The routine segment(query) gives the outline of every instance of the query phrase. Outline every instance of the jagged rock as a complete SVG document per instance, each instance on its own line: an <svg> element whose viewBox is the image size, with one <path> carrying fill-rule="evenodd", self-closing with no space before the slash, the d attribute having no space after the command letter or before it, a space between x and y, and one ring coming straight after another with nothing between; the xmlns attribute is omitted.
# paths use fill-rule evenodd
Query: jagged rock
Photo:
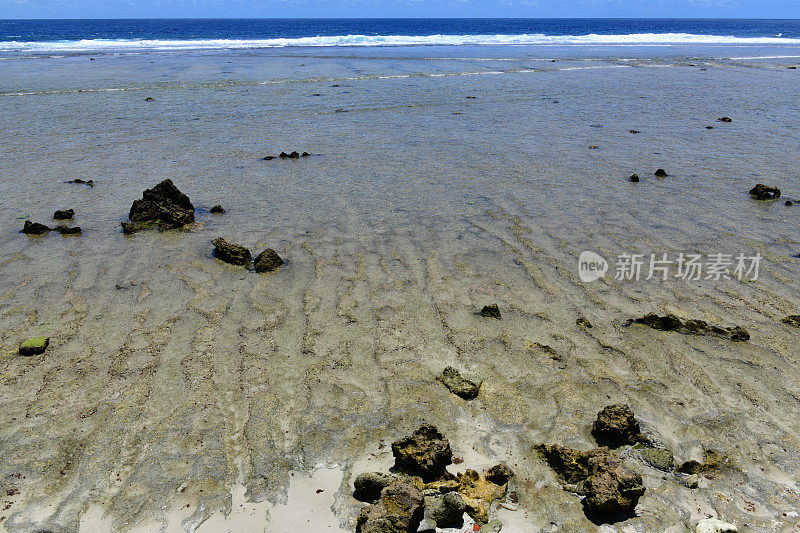
<svg viewBox="0 0 800 533"><path fill-rule="evenodd" d="M157 223L160 230L179 228L194 221L194 207L187 196L180 191L170 180L166 179L151 189L145 190L142 199L133 201L129 214L129 220L135 224L146 224Z"/></svg>
<svg viewBox="0 0 800 533"><path fill-rule="evenodd" d="M44 353L49 344L49 337L35 337L23 341L19 346L19 355L24 356L29 356L38 355Z"/></svg>
<svg viewBox="0 0 800 533"><path fill-rule="evenodd" d="M657 177L667 177L667 174L665 170L660 168L656 170L654 174Z"/></svg>
<svg viewBox="0 0 800 533"><path fill-rule="evenodd" d="M377 472L359 474L354 481L355 496L359 499L367 501L373 501L379 498L383 489L389 486L396 481L396 477L391 475Z"/></svg>
<svg viewBox="0 0 800 533"><path fill-rule="evenodd" d="M588 328L592 328L593 326L588 319L587 319L583 317L578 317L580 318L576 319L576 324L582 327Z"/></svg>
<svg viewBox="0 0 800 533"><path fill-rule="evenodd" d="M483 317L501 319L501 314L499 308L497 304L490 304L485 306L481 309L480 314Z"/></svg>
<svg viewBox="0 0 800 533"><path fill-rule="evenodd" d="M634 173L629 178L630 181L633 182L639 182L640 180L639 176L638 175Z"/></svg>
<svg viewBox="0 0 800 533"><path fill-rule="evenodd" d="M721 117L717 119L718 121L728 123L732 122L732 119L728 117Z"/></svg>
<svg viewBox="0 0 800 533"><path fill-rule="evenodd" d="M512 470L506 464L498 464L486 471L484 475L486 480L497 485L505 485L514 474Z"/></svg>
<svg viewBox="0 0 800 533"><path fill-rule="evenodd" d="M423 517L424 509L424 501L422 493L410 483L398 481L383 489L379 501L363 509L357 519L356 528L356 533L412 533L416 531Z"/></svg>
<svg viewBox="0 0 800 533"><path fill-rule="evenodd" d="M789 315L781 320L782 322L791 326L800 328L800 315Z"/></svg>
<svg viewBox="0 0 800 533"><path fill-rule="evenodd" d="M447 476L446 468L452 461L452 451L448 442L434 425L424 424L411 435L400 439L392 443L392 449L395 460L395 467L398 471L412 475L420 476L424 481L434 481Z"/></svg>
<svg viewBox="0 0 800 533"><path fill-rule="evenodd" d="M444 384L452 393L457 395L466 400L471 400L477 397L482 382L475 383L462 377L458 370L448 365L437 379L437 380Z"/></svg>
<svg viewBox="0 0 800 533"><path fill-rule="evenodd" d="M674 466L674 458L672 452L669 450L661 448L643 448L639 453L644 462L657 469L667 471L671 470Z"/></svg>
<svg viewBox="0 0 800 533"><path fill-rule="evenodd" d="M280 158L288 158L289 156L290 155L285 152L281 152L279 155Z"/></svg>
<svg viewBox="0 0 800 533"><path fill-rule="evenodd" d="M620 458L612 454L589 458L588 462L589 476L584 483L585 498L584 503L587 513L597 516L602 519L615 517L621 515L629 515L633 514L639 499L645 492L641 476L627 469Z"/></svg>
<svg viewBox="0 0 800 533"><path fill-rule="evenodd" d="M682 320L676 316L671 314L661 317L655 314L649 314L643 317L628 320L625 325L638 324L642 324L661 331L675 331L685 334L712 335L729 338L735 341L747 341L750 337L748 332L740 326L729 328L710 325L702 320Z"/></svg>
<svg viewBox="0 0 800 533"><path fill-rule="evenodd" d="M458 527L463 521L463 515L467 508L467 506L462 496L457 492L449 492L442 495L425 497L425 517L431 519L439 527Z"/></svg>
<svg viewBox="0 0 800 533"><path fill-rule="evenodd" d="M215 257L224 262L235 265L245 266L249 265L251 258L251 252L246 248L239 245L229 243L223 238L219 237L211 241L215 248Z"/></svg>
<svg viewBox="0 0 800 533"><path fill-rule="evenodd" d="M66 183L84 184L90 187L94 187L94 181L90 179L85 181L82 179L78 178L65 182Z"/></svg>
<svg viewBox="0 0 800 533"><path fill-rule="evenodd" d="M612 448L616 448L628 444L648 441L641 433L639 424L629 406L621 404L607 406L599 412L596 420L593 424L591 432L598 444Z"/></svg>
<svg viewBox="0 0 800 533"><path fill-rule="evenodd" d="M24 226L20 233L31 235L42 235L47 233L52 230L47 226L43 224L39 223L32 222L29 220L24 221Z"/></svg>
<svg viewBox="0 0 800 533"><path fill-rule="evenodd" d="M779 188L774 187L770 187L759 183L748 192L754 199L761 200L770 200L779 198L781 196L781 192Z"/></svg>
<svg viewBox="0 0 800 533"><path fill-rule="evenodd" d="M135 225L129 222L125 221L121 222L122 229L124 234L129 235L136 233L137 229Z"/></svg>
<svg viewBox="0 0 800 533"><path fill-rule="evenodd" d="M52 229L57 232L63 235L81 235L82 231L79 226L71 227L60 225L53 228Z"/></svg>
<svg viewBox="0 0 800 533"><path fill-rule="evenodd" d="M699 521L695 528L695 533L738 533L738 528L733 524L727 523L717 519L707 518Z"/></svg>
<svg viewBox="0 0 800 533"><path fill-rule="evenodd" d="M209 212L212 214L221 214L225 213L225 209L220 205L216 205L211 208Z"/></svg>
<svg viewBox="0 0 800 533"><path fill-rule="evenodd" d="M610 450L606 447L597 448L584 452L558 445L537 444L534 448L540 456L561 479L570 484L576 484L586 479L589 475L589 471L588 462L590 458L609 454Z"/></svg>
<svg viewBox="0 0 800 533"><path fill-rule="evenodd" d="M273 271L279 268L284 262L273 249L268 248L260 253L255 259L254 264L255 271L260 273Z"/></svg>
<svg viewBox="0 0 800 533"><path fill-rule="evenodd" d="M74 216L74 209L68 209L66 210L56 210L53 215L53 218L57 220L63 220L72 219Z"/></svg>

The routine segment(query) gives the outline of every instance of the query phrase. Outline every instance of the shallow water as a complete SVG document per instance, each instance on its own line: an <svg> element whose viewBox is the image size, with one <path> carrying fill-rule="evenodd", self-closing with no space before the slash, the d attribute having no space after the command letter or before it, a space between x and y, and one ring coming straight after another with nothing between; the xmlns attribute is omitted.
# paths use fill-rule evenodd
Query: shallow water
<svg viewBox="0 0 800 533"><path fill-rule="evenodd" d="M189 529L219 510L230 511L232 491L243 484L248 502L286 502L291 473L334 465L345 470L331 507L345 530L359 508L349 494L352 465L391 441L429 420L450 438L457 455L512 464L523 519L534 531L555 525L565 531L592 530L575 497L565 492L530 447L541 441L593 447L589 424L606 403L629 402L648 434L686 461L711 447L734 458L735 467L704 480L694 492L631 458L649 488L629 525L640 531L659 531L710 514L738 524L743 531L794 531L800 446L797 332L779 320L800 310L798 206L784 207L783 198L800 198L798 80L800 47L403 47L374 49L295 49L20 59L2 61L0 83L0 266L0 369L0 485L20 491L3 499L0 529L73 531L90 505L117 529L174 525L166 516L179 507ZM576 258L588 249L611 260L621 253L763 254L759 280L687 281L579 281ZM187 231L122 235L118 225L142 191L168 177L195 202L197 224ZM749 343L621 327L626 318L666 312L749 329ZM257 252L270 246L288 261L278 272L264 276L215 261L210 242L219 235ZM50 224L53 210L74 207L82 238L30 237L17 233L25 218ZM432 379L447 364L478 372L486 379L478 399L466 404ZM36 334L52 337L46 355L22 359L14 354L19 341ZM757 203L746 193L758 181L782 188L781 202ZM312 152L302 160L259 160L284 150ZM482 320L475 311L498 302L503 320ZM228 210L222 217L206 212L218 202ZM592 330L574 325L580 315L592 321ZM63 182L93 178L95 188ZM659 166L670 174L663 180L652 176Z"/></svg>

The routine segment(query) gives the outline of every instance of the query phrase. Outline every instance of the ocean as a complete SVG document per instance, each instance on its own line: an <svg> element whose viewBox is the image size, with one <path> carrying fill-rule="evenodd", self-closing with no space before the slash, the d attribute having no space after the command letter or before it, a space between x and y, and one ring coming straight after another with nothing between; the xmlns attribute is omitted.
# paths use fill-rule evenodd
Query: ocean
<svg viewBox="0 0 800 533"><path fill-rule="evenodd" d="M664 20L178 20L0 21L0 483L3 487L0 532L61 531L275 531L352 531L362 504L351 495L355 475L392 466L391 443L429 422L445 434L459 462L452 473L506 463L516 474L509 487L518 498L488 510L507 532L598 530L595 521L531 448L536 443L563 444L584 451L598 446L589 428L607 404L628 404L652 442L673 452L676 464L717 451L723 465L689 489L684 475L652 468L633 447L616 450L647 487L636 513L616 526L637 531L688 531L709 515L754 531L793 531L797 524L800 422L798 330L781 320L800 313L800 172L796 161L800 137L800 21ZM134 199L169 178L195 205L195 223L181 230L121 232ZM656 330L627 321L653 313L749 330L750 341ZM212 243L219 236L256 254L270 247L286 262L275 272L261 274L217 260ZM449 365L482 382L477 398L466 402L435 379ZM25 221L81 226L81 236L21 234ZM51 338L43 355L21 358L18 343L37 335ZM778 200L757 201L747 192L758 183L781 188ZM737 257L760 258L759 271L737 276L733 265ZM582 256L609 269L590 280L580 268ZM701 275L680 275L686 257L700 257ZM498 304L501 320L479 316L488 304ZM56 209L75 209L72 221L53 220ZM294 150L310 154L296 159L274 157Z"/></svg>

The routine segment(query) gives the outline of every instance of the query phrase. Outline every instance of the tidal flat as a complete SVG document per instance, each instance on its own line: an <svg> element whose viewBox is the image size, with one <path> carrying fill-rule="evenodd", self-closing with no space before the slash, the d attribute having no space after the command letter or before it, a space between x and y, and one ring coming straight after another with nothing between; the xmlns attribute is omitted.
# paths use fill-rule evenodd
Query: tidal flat
<svg viewBox="0 0 800 533"><path fill-rule="evenodd" d="M443 432L458 459L451 472L508 464L518 502L491 511L507 531L692 531L701 518L720 518L745 532L800 531L800 330L781 320L800 313L800 198L798 85L800 54L762 47L444 47L256 50L11 58L0 64L0 532L40 531L352 531L363 504L352 497L355 475L392 466L391 443L429 422ZM673 452L677 464L717 453L726 459L689 489L673 471L653 468L633 446L618 450L628 468L642 476L645 489L633 516L613 524L596 524L533 447L544 442L586 451L597 446L590 430L598 412L609 404L629 404L649 440ZM620 254L762 255L758 279L614 279L614 263ZM195 204L195 223L178 230L121 233L132 202L168 178ZM626 321L653 313L748 330L747 342L655 329ZM219 237L257 252L270 247L286 262L273 272L259 273L214 259L212 241ZM72 209L81 236L19 234L26 219L51 225L53 211ZM448 365L483 380L477 397L465 401L436 379ZM587 284L578 277L578 256L592 250L611 263L607 276ZM40 335L50 339L43 355L18 356L19 343ZM758 201L747 193L757 182L782 189L780 201ZM489 304L497 304L501 320L478 315ZM296 150L308 157L263 159ZM208 213L218 203L226 213Z"/></svg>

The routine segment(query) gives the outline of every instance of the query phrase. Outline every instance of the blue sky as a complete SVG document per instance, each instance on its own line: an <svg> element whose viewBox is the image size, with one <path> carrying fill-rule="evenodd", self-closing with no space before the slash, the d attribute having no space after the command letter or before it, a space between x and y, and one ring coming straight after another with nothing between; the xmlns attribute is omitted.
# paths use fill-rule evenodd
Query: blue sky
<svg viewBox="0 0 800 533"><path fill-rule="evenodd" d="M800 18L800 0L340 0L59 0L0 0L0 18L146 18L169 17L405 17L662 17L761 18Z"/></svg>

